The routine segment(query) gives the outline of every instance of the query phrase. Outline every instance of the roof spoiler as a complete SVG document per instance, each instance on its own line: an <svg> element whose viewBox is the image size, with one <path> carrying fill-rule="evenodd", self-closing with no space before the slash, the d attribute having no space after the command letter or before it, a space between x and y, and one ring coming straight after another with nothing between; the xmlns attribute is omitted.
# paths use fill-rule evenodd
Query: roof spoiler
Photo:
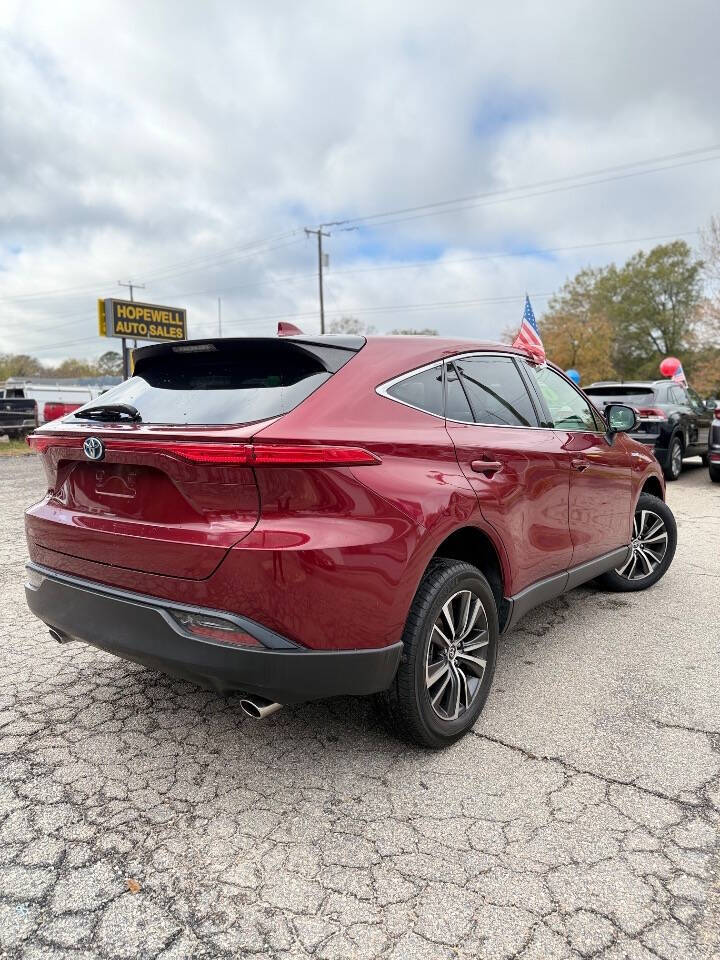
<svg viewBox="0 0 720 960"><path fill-rule="evenodd" d="M277 333L279 337L288 336L294 336L303 335L303 331L293 324L280 321L278 325Z"/></svg>

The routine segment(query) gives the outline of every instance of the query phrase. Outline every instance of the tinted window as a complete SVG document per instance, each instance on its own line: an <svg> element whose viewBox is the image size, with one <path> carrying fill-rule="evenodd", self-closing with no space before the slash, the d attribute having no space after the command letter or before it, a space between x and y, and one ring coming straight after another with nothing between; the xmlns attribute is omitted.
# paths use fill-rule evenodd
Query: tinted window
<svg viewBox="0 0 720 960"><path fill-rule="evenodd" d="M394 398L421 410L443 416L442 365L439 365L405 378L387 389L387 394Z"/></svg>
<svg viewBox="0 0 720 960"><path fill-rule="evenodd" d="M705 406L699 395L690 387L688 387L687 392L690 404L696 413L700 413L705 412Z"/></svg>
<svg viewBox="0 0 720 960"><path fill-rule="evenodd" d="M672 386L669 390L670 397L673 402L682 405L687 405L688 402L683 390L677 386Z"/></svg>
<svg viewBox="0 0 720 960"><path fill-rule="evenodd" d="M641 387L631 384L610 383L597 387L587 387L584 392L590 397L623 397L623 403L627 400L633 397L639 397L646 401L652 398L653 394L653 387Z"/></svg>
<svg viewBox="0 0 720 960"><path fill-rule="evenodd" d="M448 365L446 373L446 417L453 420L472 423L474 418L468 402L468 400L457 373L453 365Z"/></svg>
<svg viewBox="0 0 720 960"><path fill-rule="evenodd" d="M651 405L656 396L652 387L643 387L635 385L626 385L612 384L607 386L590 386L585 389L585 393L595 401L599 401L598 405L602 406L605 402L618 402L633 405L637 404L647 406Z"/></svg>
<svg viewBox="0 0 720 960"><path fill-rule="evenodd" d="M567 430L587 430L594 431L598 430L598 425L588 403L578 391L567 381L548 367L535 368L534 373L539 387L549 409L555 427Z"/></svg>
<svg viewBox="0 0 720 960"><path fill-rule="evenodd" d="M221 341L217 344L188 344L159 349L150 348L139 355L134 376L86 405L83 409L114 403L130 404L138 409L144 423L185 424L230 424L254 422L289 412L329 379L335 371L354 355L354 350L338 348L328 357L328 346L321 346L316 352L311 344L301 344L280 340L246 339Z"/></svg>
<svg viewBox="0 0 720 960"><path fill-rule="evenodd" d="M477 357L457 361L455 365L462 379L476 422L486 424L518 426L537 426L537 420L531 400L518 369L511 358L495 357Z"/></svg>

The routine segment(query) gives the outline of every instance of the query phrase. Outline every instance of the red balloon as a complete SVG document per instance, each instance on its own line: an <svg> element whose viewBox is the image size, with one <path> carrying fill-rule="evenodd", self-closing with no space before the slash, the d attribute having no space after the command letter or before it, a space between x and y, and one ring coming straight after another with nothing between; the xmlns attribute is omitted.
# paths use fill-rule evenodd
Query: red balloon
<svg viewBox="0 0 720 960"><path fill-rule="evenodd" d="M672 377L681 365L681 361L677 358L673 357L666 357L660 364L660 373L666 377Z"/></svg>

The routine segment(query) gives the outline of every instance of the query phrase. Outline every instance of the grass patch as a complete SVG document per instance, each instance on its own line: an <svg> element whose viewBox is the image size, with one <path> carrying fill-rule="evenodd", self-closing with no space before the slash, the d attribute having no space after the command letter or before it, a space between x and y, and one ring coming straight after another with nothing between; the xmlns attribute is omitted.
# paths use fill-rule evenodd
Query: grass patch
<svg viewBox="0 0 720 960"><path fill-rule="evenodd" d="M0 456L17 456L33 453L24 439L10 439L0 436Z"/></svg>

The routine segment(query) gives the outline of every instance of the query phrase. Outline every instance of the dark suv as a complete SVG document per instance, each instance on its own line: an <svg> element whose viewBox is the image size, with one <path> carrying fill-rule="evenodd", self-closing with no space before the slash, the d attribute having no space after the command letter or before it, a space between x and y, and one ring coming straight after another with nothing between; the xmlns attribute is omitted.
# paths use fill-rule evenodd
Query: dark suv
<svg viewBox="0 0 720 960"><path fill-rule="evenodd" d="M595 383L585 388L585 392L600 409L610 403L627 403L637 410L639 423L632 435L633 439L652 447L656 457L663 469L666 479L675 480L680 476L684 458L700 455L706 465L708 461L708 443L712 412L693 389L668 380L643 382L607 382Z"/></svg>
<svg viewBox="0 0 720 960"><path fill-rule="evenodd" d="M498 638L534 606L595 578L608 590L637 591L655 584L669 567L675 550L676 530L659 465L647 448L627 437L637 418L627 405L607 406L604 418L562 372L507 346L419 337L299 337L197 341L146 347L136 352L134 377L61 420L45 425L29 439L47 471L47 494L25 513L30 558L26 587L27 603L59 642L83 640L120 656L244 696L244 711L259 718L286 704L341 694L377 694L394 729L427 746L441 747L463 736L481 712L493 678Z"/></svg>
<svg viewBox="0 0 720 960"><path fill-rule="evenodd" d="M710 479L716 483L720 483L720 401L717 401L714 411L714 417L710 431L709 454L709 471Z"/></svg>

